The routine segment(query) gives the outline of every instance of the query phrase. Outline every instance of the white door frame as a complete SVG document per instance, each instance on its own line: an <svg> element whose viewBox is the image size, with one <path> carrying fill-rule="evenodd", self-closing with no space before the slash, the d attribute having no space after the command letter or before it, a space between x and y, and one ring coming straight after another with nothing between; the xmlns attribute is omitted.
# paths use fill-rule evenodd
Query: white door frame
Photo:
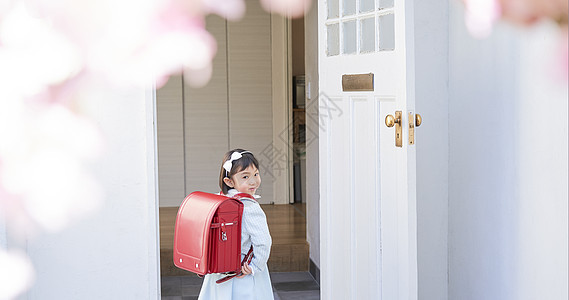
<svg viewBox="0 0 569 300"><path fill-rule="evenodd" d="M155 264L150 264L148 272L149 280L149 295L157 295L157 299L161 299L160 248L160 232L159 209L160 205L159 200L158 157L157 110L156 87L153 83L152 89L147 89L145 103L147 114L146 113L147 150L148 156L147 163L148 198L155 201L149 201L148 205L149 221L154 221L154 226L149 234L148 247L155 253L149 253L149 255L154 257Z"/></svg>

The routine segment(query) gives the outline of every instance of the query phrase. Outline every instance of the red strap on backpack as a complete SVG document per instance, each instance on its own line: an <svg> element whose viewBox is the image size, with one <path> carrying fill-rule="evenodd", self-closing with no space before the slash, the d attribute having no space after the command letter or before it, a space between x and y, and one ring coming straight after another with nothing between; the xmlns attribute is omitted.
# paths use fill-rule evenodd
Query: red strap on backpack
<svg viewBox="0 0 569 300"><path fill-rule="evenodd" d="M243 259L241 265L243 266L245 262L249 265L253 257L253 248L252 244L248 252ZM235 273L222 278L216 281L217 284L219 284L227 281L235 277L243 275L242 271L238 272L240 273Z"/></svg>

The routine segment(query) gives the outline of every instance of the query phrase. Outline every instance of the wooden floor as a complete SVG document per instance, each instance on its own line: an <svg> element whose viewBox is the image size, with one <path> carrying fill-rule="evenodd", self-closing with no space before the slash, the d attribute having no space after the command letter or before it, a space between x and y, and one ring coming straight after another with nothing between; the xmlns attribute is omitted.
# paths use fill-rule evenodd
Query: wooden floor
<svg viewBox="0 0 569 300"><path fill-rule="evenodd" d="M268 264L270 272L285 272L308 271L309 259L309 247L306 241L306 205L301 203L290 205L261 205L266 214L269 227L273 241L270 258ZM177 207L160 207L160 244L161 266L161 276L177 276L181 275L192 274L177 268L173 265L172 259L174 229Z"/></svg>

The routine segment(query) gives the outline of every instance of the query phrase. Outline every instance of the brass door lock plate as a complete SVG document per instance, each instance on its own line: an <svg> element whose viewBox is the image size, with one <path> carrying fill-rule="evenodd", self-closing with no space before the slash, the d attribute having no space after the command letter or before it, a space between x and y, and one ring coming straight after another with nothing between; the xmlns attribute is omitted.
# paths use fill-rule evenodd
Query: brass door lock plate
<svg viewBox="0 0 569 300"><path fill-rule="evenodd" d="M409 115L408 119L409 135L409 145L413 145L414 143L414 132L415 124L412 111L407 114Z"/></svg>
<svg viewBox="0 0 569 300"><path fill-rule="evenodd" d="M415 114L414 116L412 112L409 112L408 122L409 132L409 145L413 145L415 144L414 137L414 131L415 127L419 127L420 126L422 122L422 118L420 114Z"/></svg>

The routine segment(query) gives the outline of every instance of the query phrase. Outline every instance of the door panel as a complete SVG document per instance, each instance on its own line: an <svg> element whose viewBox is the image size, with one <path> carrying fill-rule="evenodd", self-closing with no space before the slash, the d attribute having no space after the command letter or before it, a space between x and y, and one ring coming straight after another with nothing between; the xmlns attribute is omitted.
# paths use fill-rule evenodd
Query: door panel
<svg viewBox="0 0 569 300"><path fill-rule="evenodd" d="M338 271L343 270L342 272L333 274L330 278L330 285L340 287L345 287L337 290L334 296L340 299L351 299L353 285L351 281L353 280L353 255L349 252L345 252L349 245L345 245L346 242L350 243L353 239L351 237L353 232L351 227L353 223L351 188L352 182L349 176L350 170L350 141L349 118L329 118L328 144L326 146L328 155L322 156L328 160L331 174L343 174L343 176L334 176L328 177L328 187L329 194L333 194L335 199L340 200L335 202L333 207L330 205L322 205L328 209L328 226L336 229L328 234L329 240L329 244L323 248L329 250L330 256L327 258L330 264L333 264ZM330 98L329 100L339 107L340 110L345 111L349 107L345 101L341 98Z"/></svg>
<svg viewBox="0 0 569 300"><path fill-rule="evenodd" d="M379 264L381 250L379 230L380 224L378 216L379 206L376 184L379 180L378 175L378 133L375 126L375 121L379 117L375 100L362 97L354 97L350 99L351 105L351 114L350 118L352 125L352 165L353 191L352 208L353 214L352 219L361 221L353 222L354 242L353 248L355 252L353 256L355 299L371 299L378 294L376 290L369 290L369 287L379 287L380 279L379 275L381 269ZM367 269L366 273L357 272Z"/></svg>
<svg viewBox="0 0 569 300"><path fill-rule="evenodd" d="M379 169L381 184L378 188L381 201L380 207L381 241L381 247L380 260L382 261L381 268L382 277L381 286L396 287L398 283L398 267L396 263L389 262L397 262L398 256L397 248L398 242L398 232L394 230L383 230L389 228L397 228L398 215L397 200L397 193L395 188L380 188L383 186L396 187L397 183L397 176L392 172L396 172L398 164L396 159L381 159ZM377 121L380 134L379 144L380 151L379 158L395 157L396 147L394 147L394 132L393 128L389 128L383 123L384 119L380 117ZM382 111L387 112L380 115L392 114L396 109L396 101L395 97L375 97L379 103ZM398 299L398 293L397 289L386 289L381 290L381 299Z"/></svg>

